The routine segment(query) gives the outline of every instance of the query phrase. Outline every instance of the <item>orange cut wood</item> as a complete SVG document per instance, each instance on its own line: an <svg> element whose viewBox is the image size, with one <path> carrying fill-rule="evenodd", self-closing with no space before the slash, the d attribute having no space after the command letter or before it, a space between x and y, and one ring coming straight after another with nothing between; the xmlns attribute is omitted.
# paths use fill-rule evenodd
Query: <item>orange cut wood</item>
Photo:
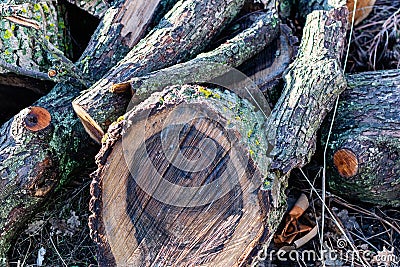
<svg viewBox="0 0 400 267"><path fill-rule="evenodd" d="M351 150L345 149L339 149L334 155L334 164L336 167L341 176L348 178L349 178L357 174L358 168L358 161L357 157Z"/></svg>
<svg viewBox="0 0 400 267"><path fill-rule="evenodd" d="M51 116L47 109L40 107L39 107L34 106L29 108L29 113L25 116L24 121L24 127L29 130L35 132L44 129L50 125L51 120Z"/></svg>

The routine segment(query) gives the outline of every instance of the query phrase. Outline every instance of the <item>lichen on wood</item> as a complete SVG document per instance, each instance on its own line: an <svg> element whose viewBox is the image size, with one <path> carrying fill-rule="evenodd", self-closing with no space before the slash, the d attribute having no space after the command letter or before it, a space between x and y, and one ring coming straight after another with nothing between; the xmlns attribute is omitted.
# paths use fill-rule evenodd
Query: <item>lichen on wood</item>
<svg viewBox="0 0 400 267"><path fill-rule="evenodd" d="M34 37L33 33L36 29L19 25L5 18L11 16L19 16L30 20L40 26L44 36L43 37L57 47L63 52L67 54L67 47L70 46L69 41L66 35L64 20L63 15L58 8L52 1L40 1L36 3L30 2L3 7L3 5L10 5L8 4L2 4L2 14L0 14L0 45L1 49L0 59L15 66L25 69L45 73L52 66L47 57L48 54ZM0 70L1 73L10 72L3 66ZM5 10L12 10L10 12Z"/></svg>
<svg viewBox="0 0 400 267"><path fill-rule="evenodd" d="M171 9L155 28L132 49L124 59L119 62L106 76L85 92L73 102L74 108L91 137L98 141L102 138L104 132L111 123L124 113L130 99L125 95L112 94L108 90L112 84L126 81L134 75L139 76L192 58L198 54L223 27L233 19L243 5L245 0L209 0L205 1L195 0L185 1L181 0Z"/></svg>
<svg viewBox="0 0 400 267"><path fill-rule="evenodd" d="M22 226L32 213L36 209L48 198L50 193L68 181L73 173L81 170L91 163L90 159L94 156L96 147L89 139L74 112L71 105L72 100L77 97L83 88L76 85L65 83L58 83L48 94L37 101L34 105L45 109L51 114L51 121L49 126L39 131L34 132L24 127L24 122L31 109L25 109L20 112L0 128L0 169L1 181L3 189L0 193L0 202L2 206L0 220L0 257L5 257L8 249L11 245L17 229ZM127 1L119 0L105 13L102 21L93 36L82 58L76 65L82 72L94 79L99 79L101 74L108 70L117 63L118 59L124 56L131 47L127 45L135 43L143 36L139 35L127 35L121 36L125 24L121 24L121 19L131 27L134 23L138 32L144 32L148 26L130 15L124 7ZM132 36L135 36L136 40L131 40Z"/></svg>
<svg viewBox="0 0 400 267"><path fill-rule="evenodd" d="M380 205L400 206L400 137L399 133L400 127L400 74L399 70L388 70L347 75L348 89L341 95L328 148L328 180L332 190L349 198L355 199ZM323 129L322 141L325 145L328 126L328 122Z"/></svg>
<svg viewBox="0 0 400 267"><path fill-rule="evenodd" d="M151 94L164 88L170 85L181 85L189 83L201 83L208 82L212 83L213 79L226 73L233 68L237 67L245 61L255 55L270 44L278 36L279 26L276 15L272 12L265 13L260 11L256 16L252 25L239 34L228 40L212 51L199 54L192 60L150 73L146 75L132 79L127 82L133 92L133 101L139 102L145 99ZM111 86L110 90L112 91L116 88L124 87L124 83Z"/></svg>
<svg viewBox="0 0 400 267"><path fill-rule="evenodd" d="M103 141L102 149L96 158L98 169L92 176L90 209L93 213L88 220L92 236L99 247L98 257L100 265L126 265L143 266L147 263L156 263L169 266L197 266L201 265L232 266L244 264L254 248L262 239L271 234L266 225L270 203L269 192L261 191L260 188L269 163L268 152L269 145L263 128L266 117L246 100L231 92L196 85L169 86L162 91L155 93L126 113L120 121L111 125ZM238 169L250 167L254 177L240 176L236 187L219 199L198 207L186 207L167 205L157 200L157 193L150 197L130 182L130 171L145 171L146 165L139 162L147 159L141 156L130 170L127 166L126 160L130 162L124 155L124 138L128 138L125 144L132 144L129 140L139 132L141 124L144 120L147 126L145 132L140 132L140 136L144 136L149 159L155 158L153 163L163 168L159 172L167 180L170 175L165 167L169 165L168 160L159 157L158 144L153 137L158 136L164 127L173 127L165 121L174 110L187 105L192 105L202 110L204 115L190 127L193 120L187 121L186 131L191 129L206 134L202 139L201 134L195 136L199 138L195 143L208 139L231 152L227 155L215 158L216 162L201 176L186 171L184 183L198 182L197 179L207 179L208 175L224 170L226 161L236 161L231 156L232 151L239 149L242 156L249 159L248 163L236 167L237 173L243 173ZM173 191L163 191L165 195L180 197ZM186 142L190 132L182 136L181 142ZM174 184L182 182L176 172ZM235 136L236 140L225 140L224 136ZM127 241L131 246L125 247L121 240ZM146 179L153 179L156 186L157 182L151 174ZM128 148L131 156L136 152ZM254 179L251 185L247 179ZM130 137L129 132L135 135Z"/></svg>
<svg viewBox="0 0 400 267"><path fill-rule="evenodd" d="M109 1L103 0L66 0L70 3L73 4L78 7L92 15L98 18L102 18L110 6Z"/></svg>

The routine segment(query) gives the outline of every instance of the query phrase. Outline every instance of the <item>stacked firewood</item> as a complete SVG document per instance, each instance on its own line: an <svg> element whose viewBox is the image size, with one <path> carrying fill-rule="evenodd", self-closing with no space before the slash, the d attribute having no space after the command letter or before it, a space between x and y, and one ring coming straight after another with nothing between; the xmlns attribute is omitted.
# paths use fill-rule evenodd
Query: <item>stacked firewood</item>
<svg viewBox="0 0 400 267"><path fill-rule="evenodd" d="M314 154L320 142L325 143L328 136L330 140L327 146L328 177L333 189L362 201L399 206L400 186L399 96L400 74L397 70L351 74L344 73L347 32L353 21L357 23L368 15L372 1L360 1L359 11L349 14L348 9L354 10L354 2L321 4L320 0L296 10L296 4L289 1L264 1L260 3L242 0L152 0L140 1L118 0L111 3L104 1L67 1L84 9L101 20L86 49L77 62L71 63L62 48L68 38L41 35L47 30L46 19L28 15L46 11L44 2L3 7L1 20L6 21L1 40L13 43L18 42L27 35L32 39L28 46L32 51L39 46L49 59L40 65L22 65L2 57L0 64L6 81L11 81L12 77L49 80L57 83L51 91L7 121L0 129L0 174L1 178L0 255L4 256L12 245L16 234L28 219L61 187L95 160L99 168L92 175L89 227L93 239L98 245L98 259L101 266L146 266L152 264L159 266L239 266L248 262L260 243L269 243L286 209L285 191L291 171L305 166ZM283 24L297 11L305 19L299 46L288 25ZM329 121L323 122L341 94L332 129ZM32 52L25 56L33 62L39 56ZM26 15L23 8L33 8Z"/></svg>

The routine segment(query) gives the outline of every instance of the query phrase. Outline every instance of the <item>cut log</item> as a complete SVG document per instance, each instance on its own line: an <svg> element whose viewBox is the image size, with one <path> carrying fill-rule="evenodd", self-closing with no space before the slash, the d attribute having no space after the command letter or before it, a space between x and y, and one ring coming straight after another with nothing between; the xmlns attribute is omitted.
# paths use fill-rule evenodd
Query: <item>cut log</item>
<svg viewBox="0 0 400 267"><path fill-rule="evenodd" d="M51 114L51 121L49 126L39 131L33 132L25 127L24 122L29 114L30 109L24 109L0 128L0 166L1 186L0 199L2 207L0 211L0 257L4 257L15 235L16 231L32 213L49 195L56 187L61 186L68 181L72 174L81 170L89 164L95 153L96 146L91 142L73 111L71 104L72 100L79 95L81 88L74 85L59 83L49 93L33 105L46 109ZM118 59L124 56L128 51L142 36L136 32L143 33L147 27L147 17L139 21L126 7L128 1L119 0L108 10L90 42L81 60L76 64L81 71L95 80L100 78L99 76L116 64ZM152 10L159 4L160 0L146 1L141 2ZM126 24L132 34L124 34ZM153 16L151 13L143 12L148 16ZM133 36L137 40L131 40Z"/></svg>
<svg viewBox="0 0 400 267"><path fill-rule="evenodd" d="M159 266L242 266L255 246L270 235L266 222L269 214L270 202L270 192L260 190L265 172L269 163L267 142L263 128L265 116L247 101L240 98L232 92L195 86L184 85L169 87L153 95L132 109L117 123L111 125L103 141L102 149L96 158L99 168L92 176L90 208L92 212L89 221L92 237L99 246L98 258L100 266L147 266L153 264ZM270 224L279 224L279 218Z"/></svg>
<svg viewBox="0 0 400 267"><path fill-rule="evenodd" d="M99 141L109 125L125 112L131 96L110 93L108 89L111 85L129 80L133 77L141 76L150 72L176 64L196 56L225 25L233 19L243 6L244 0L193 0L183 1L178 2L157 27L153 30L134 48L130 51L128 55L101 80L73 101L73 107L89 134L94 140Z"/></svg>
<svg viewBox="0 0 400 267"><path fill-rule="evenodd" d="M388 70L390 71L370 72L351 75L347 76L348 88L341 96L329 144L328 157L329 166L328 171L329 183L333 191L346 197L381 205L400 206L400 79L400 70ZM326 139L326 133L322 139ZM325 128L330 129L328 124Z"/></svg>
<svg viewBox="0 0 400 267"><path fill-rule="evenodd" d="M180 85L194 83L218 82L218 77L228 72L233 68L238 66L274 41L278 34L279 28L276 15L272 12L265 13L261 11L255 15L254 23L242 32L210 52L200 54L195 58L184 63L179 64L136 78L124 83L111 85L110 91L114 93L122 92L128 88L132 91L133 97L131 101L139 103L155 92L160 91L164 88L171 85Z"/></svg>
<svg viewBox="0 0 400 267"><path fill-rule="evenodd" d="M266 131L269 137L274 143L274 148L272 152L273 161L270 167L269 178L264 185L266 189L271 189L272 182L280 179L281 183L274 182L275 186L282 186L286 184L288 176L293 168L298 168L304 166L315 152L317 132L328 111L332 108L337 97L346 88L346 81L339 63L345 41L347 20L347 8L343 7L326 11L315 11L308 15L306 24L303 31L303 36L297 58L289 67L284 77L285 85L281 96L268 119ZM284 188L272 188L274 196L279 196ZM274 200L275 207L283 206L278 201Z"/></svg>

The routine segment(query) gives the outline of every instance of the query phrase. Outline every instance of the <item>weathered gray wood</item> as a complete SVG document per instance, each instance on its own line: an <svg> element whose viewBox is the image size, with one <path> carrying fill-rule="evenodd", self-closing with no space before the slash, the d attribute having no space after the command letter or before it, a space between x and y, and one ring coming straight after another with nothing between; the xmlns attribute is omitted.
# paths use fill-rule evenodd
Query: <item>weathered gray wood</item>
<svg viewBox="0 0 400 267"><path fill-rule="evenodd" d="M284 72L293 61L297 53L297 44L298 40L287 25L282 24L280 28L280 35L275 41L253 57L242 64L238 69L248 76L258 87L263 93L269 103L271 108L275 105L279 98L281 93L281 86L280 86Z"/></svg>
<svg viewBox="0 0 400 267"><path fill-rule="evenodd" d="M266 133L275 144L272 152L273 160L270 167L269 178L265 182L264 188L273 190L274 203L276 207L281 206L278 195L282 194L289 174L292 169L301 167L307 163L314 152L316 147L316 138L317 132L326 114L333 106L335 100L341 92L345 89L346 83L340 64L340 59L345 41L347 20L347 8L339 8L328 11L315 11L308 15L297 58L289 67L284 79L285 85L282 95L273 110L267 124Z"/></svg>
<svg viewBox="0 0 400 267"><path fill-rule="evenodd" d="M275 13L271 12L266 13L260 12L255 15L254 22L249 27L210 52L201 53L191 60L135 78L124 83L119 84L115 84L109 89L114 93L118 93L118 91L130 89L133 95L132 101L137 103L145 99L153 93L161 90L165 87L172 85L181 85L191 83L203 83L208 81L212 83L214 79L228 72L233 68L237 67L245 61L255 55L270 44L277 37L279 30L279 23ZM135 70L132 70L132 76L135 77Z"/></svg>
<svg viewBox="0 0 400 267"><path fill-rule="evenodd" d="M381 205L400 206L400 70L389 70L388 71L370 72L356 74L347 76L348 88L341 96L329 144L328 157L328 175L329 183L333 191L350 198ZM329 125L325 125L325 129L322 141L326 140L326 135Z"/></svg>
<svg viewBox="0 0 400 267"><path fill-rule="evenodd" d="M153 30L132 49L127 56L102 79L72 102L74 109L92 138L99 142L110 123L115 120L124 113L130 100L130 96L110 93L108 89L111 85L125 81L134 76L141 76L148 73L192 58L201 51L222 28L233 19L243 5L244 0L202 0L191 0L187 1L179 1L154 30Z"/></svg>
<svg viewBox="0 0 400 267"><path fill-rule="evenodd" d="M270 234L266 220L271 203L269 192L260 190L268 163L268 145L263 127L265 116L247 101L240 98L232 92L198 86L169 86L161 92L155 93L124 115L122 120L111 125L103 141L103 146L97 157L98 169L92 176L90 208L92 212L89 221L92 236L99 246L99 266L146 266L152 264L163 266L242 266L256 245ZM176 159L180 156L175 153L173 157L162 156L167 151L161 144L162 133L168 135L168 139L178 138L178 149L195 167ZM190 193L162 185L157 175L177 186L188 188L199 186L204 189L196 189ZM231 188L227 189L221 177L229 170ZM182 131L173 132L175 122L183 125ZM219 184L207 189L201 186L215 181ZM145 189L137 179L144 181L153 189ZM216 146L203 147L204 142L211 142ZM146 155L141 154L142 149L147 150ZM278 219L270 224L279 224ZM203 198L210 201L202 203ZM144 142L137 142L142 137ZM279 219L283 214L276 214Z"/></svg>
<svg viewBox="0 0 400 267"><path fill-rule="evenodd" d="M51 114L51 122L49 126L41 131L33 132L24 127L28 121L34 124L36 118L30 114L30 109L24 109L0 128L0 170L1 184L0 199L2 207L0 211L0 257L4 257L15 236L15 232L31 214L49 195L56 187L61 186L68 180L72 173L77 172L91 162L90 158L94 157L93 144L89 139L74 112L71 105L72 100L80 94L81 88L71 84L59 83L49 93L33 104L46 109ZM108 10L90 42L80 61L76 63L77 67L91 79L96 80L106 71L116 64L142 36L136 32L143 33L149 25L138 20L126 7L128 1L119 0ZM160 1L146 1L142 4L153 10ZM126 34L126 25L133 34ZM154 17L150 11L147 16Z"/></svg>

